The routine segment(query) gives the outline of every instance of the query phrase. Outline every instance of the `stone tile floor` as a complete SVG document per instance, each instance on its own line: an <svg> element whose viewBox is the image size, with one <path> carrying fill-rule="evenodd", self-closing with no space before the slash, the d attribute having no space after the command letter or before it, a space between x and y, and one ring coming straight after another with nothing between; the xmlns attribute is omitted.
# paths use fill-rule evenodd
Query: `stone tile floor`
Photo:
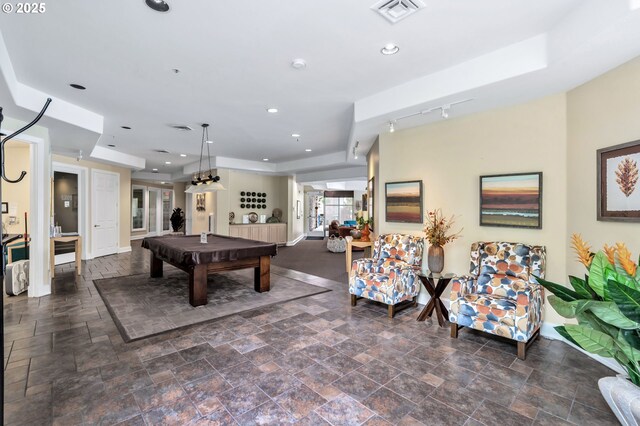
<svg viewBox="0 0 640 426"><path fill-rule="evenodd" d="M375 425L397 424L408 425L583 425L618 424L597 389L597 379L614 373L561 342L540 339L531 346L526 361L516 360L514 345L471 331L461 331L459 340L449 339L449 328L441 328L429 321L416 322L420 307L403 311L392 320L386 318L386 308L361 300L355 308L350 307L346 283L340 283L273 266L293 278L331 288L331 292L244 313L128 344L124 343L93 284L92 279L148 272L147 253L136 245L132 252L87 261L81 277L75 276L71 265L58 266L52 295L35 300L20 296L5 299L5 424L53 425L110 424L135 425L180 424L226 425L230 424Z"/></svg>

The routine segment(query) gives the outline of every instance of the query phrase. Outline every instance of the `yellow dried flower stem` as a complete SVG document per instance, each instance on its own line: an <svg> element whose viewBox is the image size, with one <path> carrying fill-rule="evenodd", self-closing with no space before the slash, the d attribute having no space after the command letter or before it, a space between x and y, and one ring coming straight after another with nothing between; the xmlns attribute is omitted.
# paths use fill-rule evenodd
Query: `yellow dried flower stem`
<svg viewBox="0 0 640 426"><path fill-rule="evenodd" d="M611 246L611 247L606 244L605 244L603 248L603 251L606 255L611 265L615 265L615 256L616 248L615 246Z"/></svg>
<svg viewBox="0 0 640 426"><path fill-rule="evenodd" d="M591 252L591 247L587 243L583 241L580 234L575 234L575 232L572 236L572 247L576 254L579 260L585 267L589 268L590 265L594 256Z"/></svg>
<svg viewBox="0 0 640 426"><path fill-rule="evenodd" d="M631 254L630 252L624 243L616 243L616 251L618 259L620 264L627 274L633 277L635 276L637 270L637 266L631 259Z"/></svg>

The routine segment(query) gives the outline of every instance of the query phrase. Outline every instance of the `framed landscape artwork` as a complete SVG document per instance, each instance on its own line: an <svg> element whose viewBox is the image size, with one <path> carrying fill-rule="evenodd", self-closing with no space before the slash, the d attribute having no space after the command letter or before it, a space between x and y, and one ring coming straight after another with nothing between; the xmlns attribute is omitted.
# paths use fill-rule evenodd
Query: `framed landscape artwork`
<svg viewBox="0 0 640 426"><path fill-rule="evenodd" d="M386 222L423 223L422 200L422 180L417 181L395 182L386 183L385 190Z"/></svg>
<svg viewBox="0 0 640 426"><path fill-rule="evenodd" d="M480 176L480 226L490 226L532 228L542 229L542 171L533 173L524 173L486 176Z"/></svg>
<svg viewBox="0 0 640 426"><path fill-rule="evenodd" d="M598 150L597 155L598 206L597 217L598 221L617 221L640 222L640 184L639 180L640 162L640 141L635 141Z"/></svg>

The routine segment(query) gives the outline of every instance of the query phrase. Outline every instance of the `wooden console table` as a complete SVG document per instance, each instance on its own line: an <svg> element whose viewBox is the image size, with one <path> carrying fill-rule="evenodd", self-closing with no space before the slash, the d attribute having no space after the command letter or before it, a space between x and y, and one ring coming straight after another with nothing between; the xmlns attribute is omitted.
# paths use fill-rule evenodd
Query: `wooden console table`
<svg viewBox="0 0 640 426"><path fill-rule="evenodd" d="M68 236L50 237L50 257L51 277L54 278L55 276L55 242L75 242L75 264L77 275L81 275L81 271L82 267L81 262L82 240L82 236L76 235L78 236Z"/></svg>

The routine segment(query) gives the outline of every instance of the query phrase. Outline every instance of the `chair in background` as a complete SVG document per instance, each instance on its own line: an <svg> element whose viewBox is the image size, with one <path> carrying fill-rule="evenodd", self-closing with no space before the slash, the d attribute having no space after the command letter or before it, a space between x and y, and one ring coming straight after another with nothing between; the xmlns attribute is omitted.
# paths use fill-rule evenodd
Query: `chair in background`
<svg viewBox="0 0 640 426"><path fill-rule="evenodd" d="M421 269L423 249L424 245L423 238L410 235L395 234L379 235L375 242L372 258L357 259L352 262L349 283L349 291L351 295L351 305L356 306L357 298L364 298L388 305L388 317L392 319L397 310L409 306L415 306L417 296L420 290L420 281L417 274Z"/></svg>
<svg viewBox="0 0 640 426"><path fill-rule="evenodd" d="M478 242L471 245L471 254L470 275L457 278L452 281L451 302L449 313L451 325L451 337L456 338L460 327L468 327L517 341L517 353L519 358L524 360L526 356L526 348L538 337L542 318L542 309L544 301L544 288L536 282L534 275L544 279L546 251L544 246L532 246L519 243L497 242Z"/></svg>
<svg viewBox="0 0 640 426"><path fill-rule="evenodd" d="M329 226L328 231L328 236L330 237L332 236L339 237L339 230L340 224L338 220L332 220Z"/></svg>

